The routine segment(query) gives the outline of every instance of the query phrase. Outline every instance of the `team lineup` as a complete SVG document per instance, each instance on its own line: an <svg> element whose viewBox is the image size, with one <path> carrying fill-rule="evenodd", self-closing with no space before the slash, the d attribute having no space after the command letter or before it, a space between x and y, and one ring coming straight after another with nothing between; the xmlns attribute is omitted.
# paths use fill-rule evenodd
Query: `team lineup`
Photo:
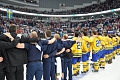
<svg viewBox="0 0 120 80"><path fill-rule="evenodd" d="M120 0L0 0L0 80L120 80L120 22Z"/></svg>
<svg viewBox="0 0 120 80"><path fill-rule="evenodd" d="M69 35L65 34L60 39L60 35L56 33L52 39L51 36L51 31L47 30L45 33L46 40L42 40L38 38L38 34L34 31L31 32L29 36L31 37L27 38L29 37L23 37L21 33L20 35L17 31L17 27L15 25L11 25L13 26L10 26L9 31L11 33L5 33L0 36L0 41L2 48L1 47L0 60L0 65L2 66L0 70L3 72L1 73L0 74L1 80L4 80L6 75L7 80L23 80L23 75L25 76L23 73L24 69L23 68L23 64L27 64L27 68L26 72L27 72L26 76L26 80L33 80L33 79L35 75L36 80L41 80L43 75L43 80L74 80L73 77L81 74L85 74L89 72L90 68L90 61L94 62L91 64L93 68L92 72L98 72L100 67L101 68L105 69L105 65L106 63L110 64L112 63L112 59L115 59L116 55L116 54L120 55L120 34L114 34L114 32L105 32L101 33L94 30L91 32L91 36L88 36L88 33L85 31L75 31L72 40L68 40L68 36ZM92 54L92 60L88 59L91 57L90 54ZM80 70L82 66L83 71L81 73ZM80 68L80 62L82 62L82 65ZM67 74L69 74L68 79L67 78Z"/></svg>

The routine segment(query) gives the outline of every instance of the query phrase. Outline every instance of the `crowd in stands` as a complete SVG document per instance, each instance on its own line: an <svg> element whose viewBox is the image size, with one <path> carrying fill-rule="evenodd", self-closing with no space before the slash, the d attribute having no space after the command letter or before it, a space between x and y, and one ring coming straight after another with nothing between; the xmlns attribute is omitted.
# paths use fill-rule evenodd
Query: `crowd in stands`
<svg viewBox="0 0 120 80"><path fill-rule="evenodd" d="M1 4L0 3L0 7L6 8L19 11L32 13L38 13L38 11L34 9L30 9L21 7L17 7L6 5L8 6Z"/></svg>
<svg viewBox="0 0 120 80"><path fill-rule="evenodd" d="M92 4L94 5L87 6L83 8L79 8L65 11L59 11L55 12L54 9L50 11L38 11L34 9L23 8L19 7L9 6L10 5L7 6L0 4L0 8L1 7L7 8L20 11L25 12L35 13L48 14L54 14L59 15L59 14L63 15L74 14L81 14L95 12L103 11L112 9L119 8L120 6L120 0L105 0L107 1L96 4Z"/></svg>
<svg viewBox="0 0 120 80"><path fill-rule="evenodd" d="M46 11L40 13L44 14L54 14L59 15L59 14L63 15L74 14L82 14L96 12L103 11L113 9L119 8L120 6L120 1L118 0L107 0L104 2L102 2L98 4L94 4L89 6L87 6L83 8L79 8L65 11L60 11L56 12L52 11L50 12Z"/></svg>
<svg viewBox="0 0 120 80"><path fill-rule="evenodd" d="M66 21L65 22L59 21L49 21L44 22L36 20L20 18L15 18L15 15L13 19L9 19L3 18L1 15L0 17L0 33L7 32L9 27L11 24L15 24L18 25L18 26L22 33L24 33L27 37L32 30L36 30L40 35L40 33L44 34L44 32L46 29L50 29L52 32L56 32L65 33L63 32L71 33L75 31L76 30L89 30L90 33L93 30L91 29L95 29L99 31L105 31L112 30L119 31L120 25L120 23L119 18L109 18L94 20L88 20L80 22L76 22ZM120 7L120 1L118 0L105 0L107 1L98 4L94 4L90 6L88 6L84 8L78 8L73 10L58 12L54 12L54 10L53 10L50 12L46 11L42 12L39 13L46 14L65 14L63 15L72 14L77 14L88 13L102 11L111 9L118 8ZM8 8L10 9L26 12L34 13L38 13L39 11L31 9L18 7L11 6L7 6L0 4L0 7Z"/></svg>
<svg viewBox="0 0 120 80"><path fill-rule="evenodd" d="M31 31L35 30L36 31L40 34L44 34L44 32L48 29L55 33L57 32L58 33L63 33L67 32L68 33L72 33L76 30L80 31L81 30L85 30L90 32L94 29L100 31L100 32L104 31L108 31L111 30L116 32L120 30L119 27L120 29L120 22L119 18L109 18L93 20L87 20L82 22L78 22L64 21L66 22L58 21L54 21L44 22L36 20L28 19L22 19L18 18L8 19L1 17L0 18L0 31L1 33L6 32L7 32L9 27L11 24L15 24L19 26L17 27L22 31L20 32L25 34L25 36L28 36L29 35Z"/></svg>

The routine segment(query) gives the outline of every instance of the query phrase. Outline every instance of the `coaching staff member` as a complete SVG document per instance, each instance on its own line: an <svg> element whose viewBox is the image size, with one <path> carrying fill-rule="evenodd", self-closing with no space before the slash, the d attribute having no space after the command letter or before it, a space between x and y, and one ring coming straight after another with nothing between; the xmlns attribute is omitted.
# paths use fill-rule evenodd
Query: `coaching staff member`
<svg viewBox="0 0 120 80"><path fill-rule="evenodd" d="M16 39L14 41L10 42L8 42L0 41L0 80L5 80L5 75L6 67L8 60L7 62L7 57L5 49L11 48L10 49L14 47L16 47L16 46L19 41ZM9 38L5 37L8 39L9 41ZM14 40L12 38L10 39L12 40ZM4 38L4 37L5 36L1 37ZM1 39L1 38L0 37L0 39Z"/></svg>
<svg viewBox="0 0 120 80"><path fill-rule="evenodd" d="M47 50L44 50L43 53L44 56L43 61L43 80L50 80L50 76L51 78L51 80L56 80L55 73L55 58L54 58L57 52L58 46L58 44L56 40L54 43L49 45L50 44L46 45L43 45L43 48ZM51 31L49 30L48 29L45 33L46 40L50 40L51 38Z"/></svg>

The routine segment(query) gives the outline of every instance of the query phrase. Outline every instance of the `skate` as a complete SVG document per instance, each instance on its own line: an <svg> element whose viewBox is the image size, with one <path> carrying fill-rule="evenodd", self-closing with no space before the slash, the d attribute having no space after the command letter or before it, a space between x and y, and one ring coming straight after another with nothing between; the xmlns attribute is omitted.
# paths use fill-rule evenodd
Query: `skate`
<svg viewBox="0 0 120 80"><path fill-rule="evenodd" d="M89 71L81 71L81 73L87 73Z"/></svg>
<svg viewBox="0 0 120 80"><path fill-rule="evenodd" d="M75 74L79 75L79 71Z"/></svg>
<svg viewBox="0 0 120 80"><path fill-rule="evenodd" d="M98 72L98 70L92 70L92 72Z"/></svg>
<svg viewBox="0 0 120 80"><path fill-rule="evenodd" d="M115 59L115 57L112 58Z"/></svg>
<svg viewBox="0 0 120 80"><path fill-rule="evenodd" d="M100 68L105 69L105 67L101 66L100 67Z"/></svg>
<svg viewBox="0 0 120 80"><path fill-rule="evenodd" d="M111 64L112 63L112 59L111 58L108 62L108 64Z"/></svg>
<svg viewBox="0 0 120 80"><path fill-rule="evenodd" d="M76 73L71 76L77 76L77 73Z"/></svg>

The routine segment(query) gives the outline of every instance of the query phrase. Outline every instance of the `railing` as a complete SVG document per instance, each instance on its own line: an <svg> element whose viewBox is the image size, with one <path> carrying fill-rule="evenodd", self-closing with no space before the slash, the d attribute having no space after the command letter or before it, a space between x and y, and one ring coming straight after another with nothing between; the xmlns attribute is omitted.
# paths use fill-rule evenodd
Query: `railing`
<svg viewBox="0 0 120 80"><path fill-rule="evenodd" d="M85 14L78 14L64 15L54 15L44 14L40 14L32 13L24 12L13 10L12 9L13 13L14 13L27 15L36 16L50 17L74 17L87 16L92 16L100 14L110 13L113 12L120 11L120 8L118 8L116 9L108 10L104 11L91 13ZM6 11L8 10L4 8L0 8L1 11Z"/></svg>

